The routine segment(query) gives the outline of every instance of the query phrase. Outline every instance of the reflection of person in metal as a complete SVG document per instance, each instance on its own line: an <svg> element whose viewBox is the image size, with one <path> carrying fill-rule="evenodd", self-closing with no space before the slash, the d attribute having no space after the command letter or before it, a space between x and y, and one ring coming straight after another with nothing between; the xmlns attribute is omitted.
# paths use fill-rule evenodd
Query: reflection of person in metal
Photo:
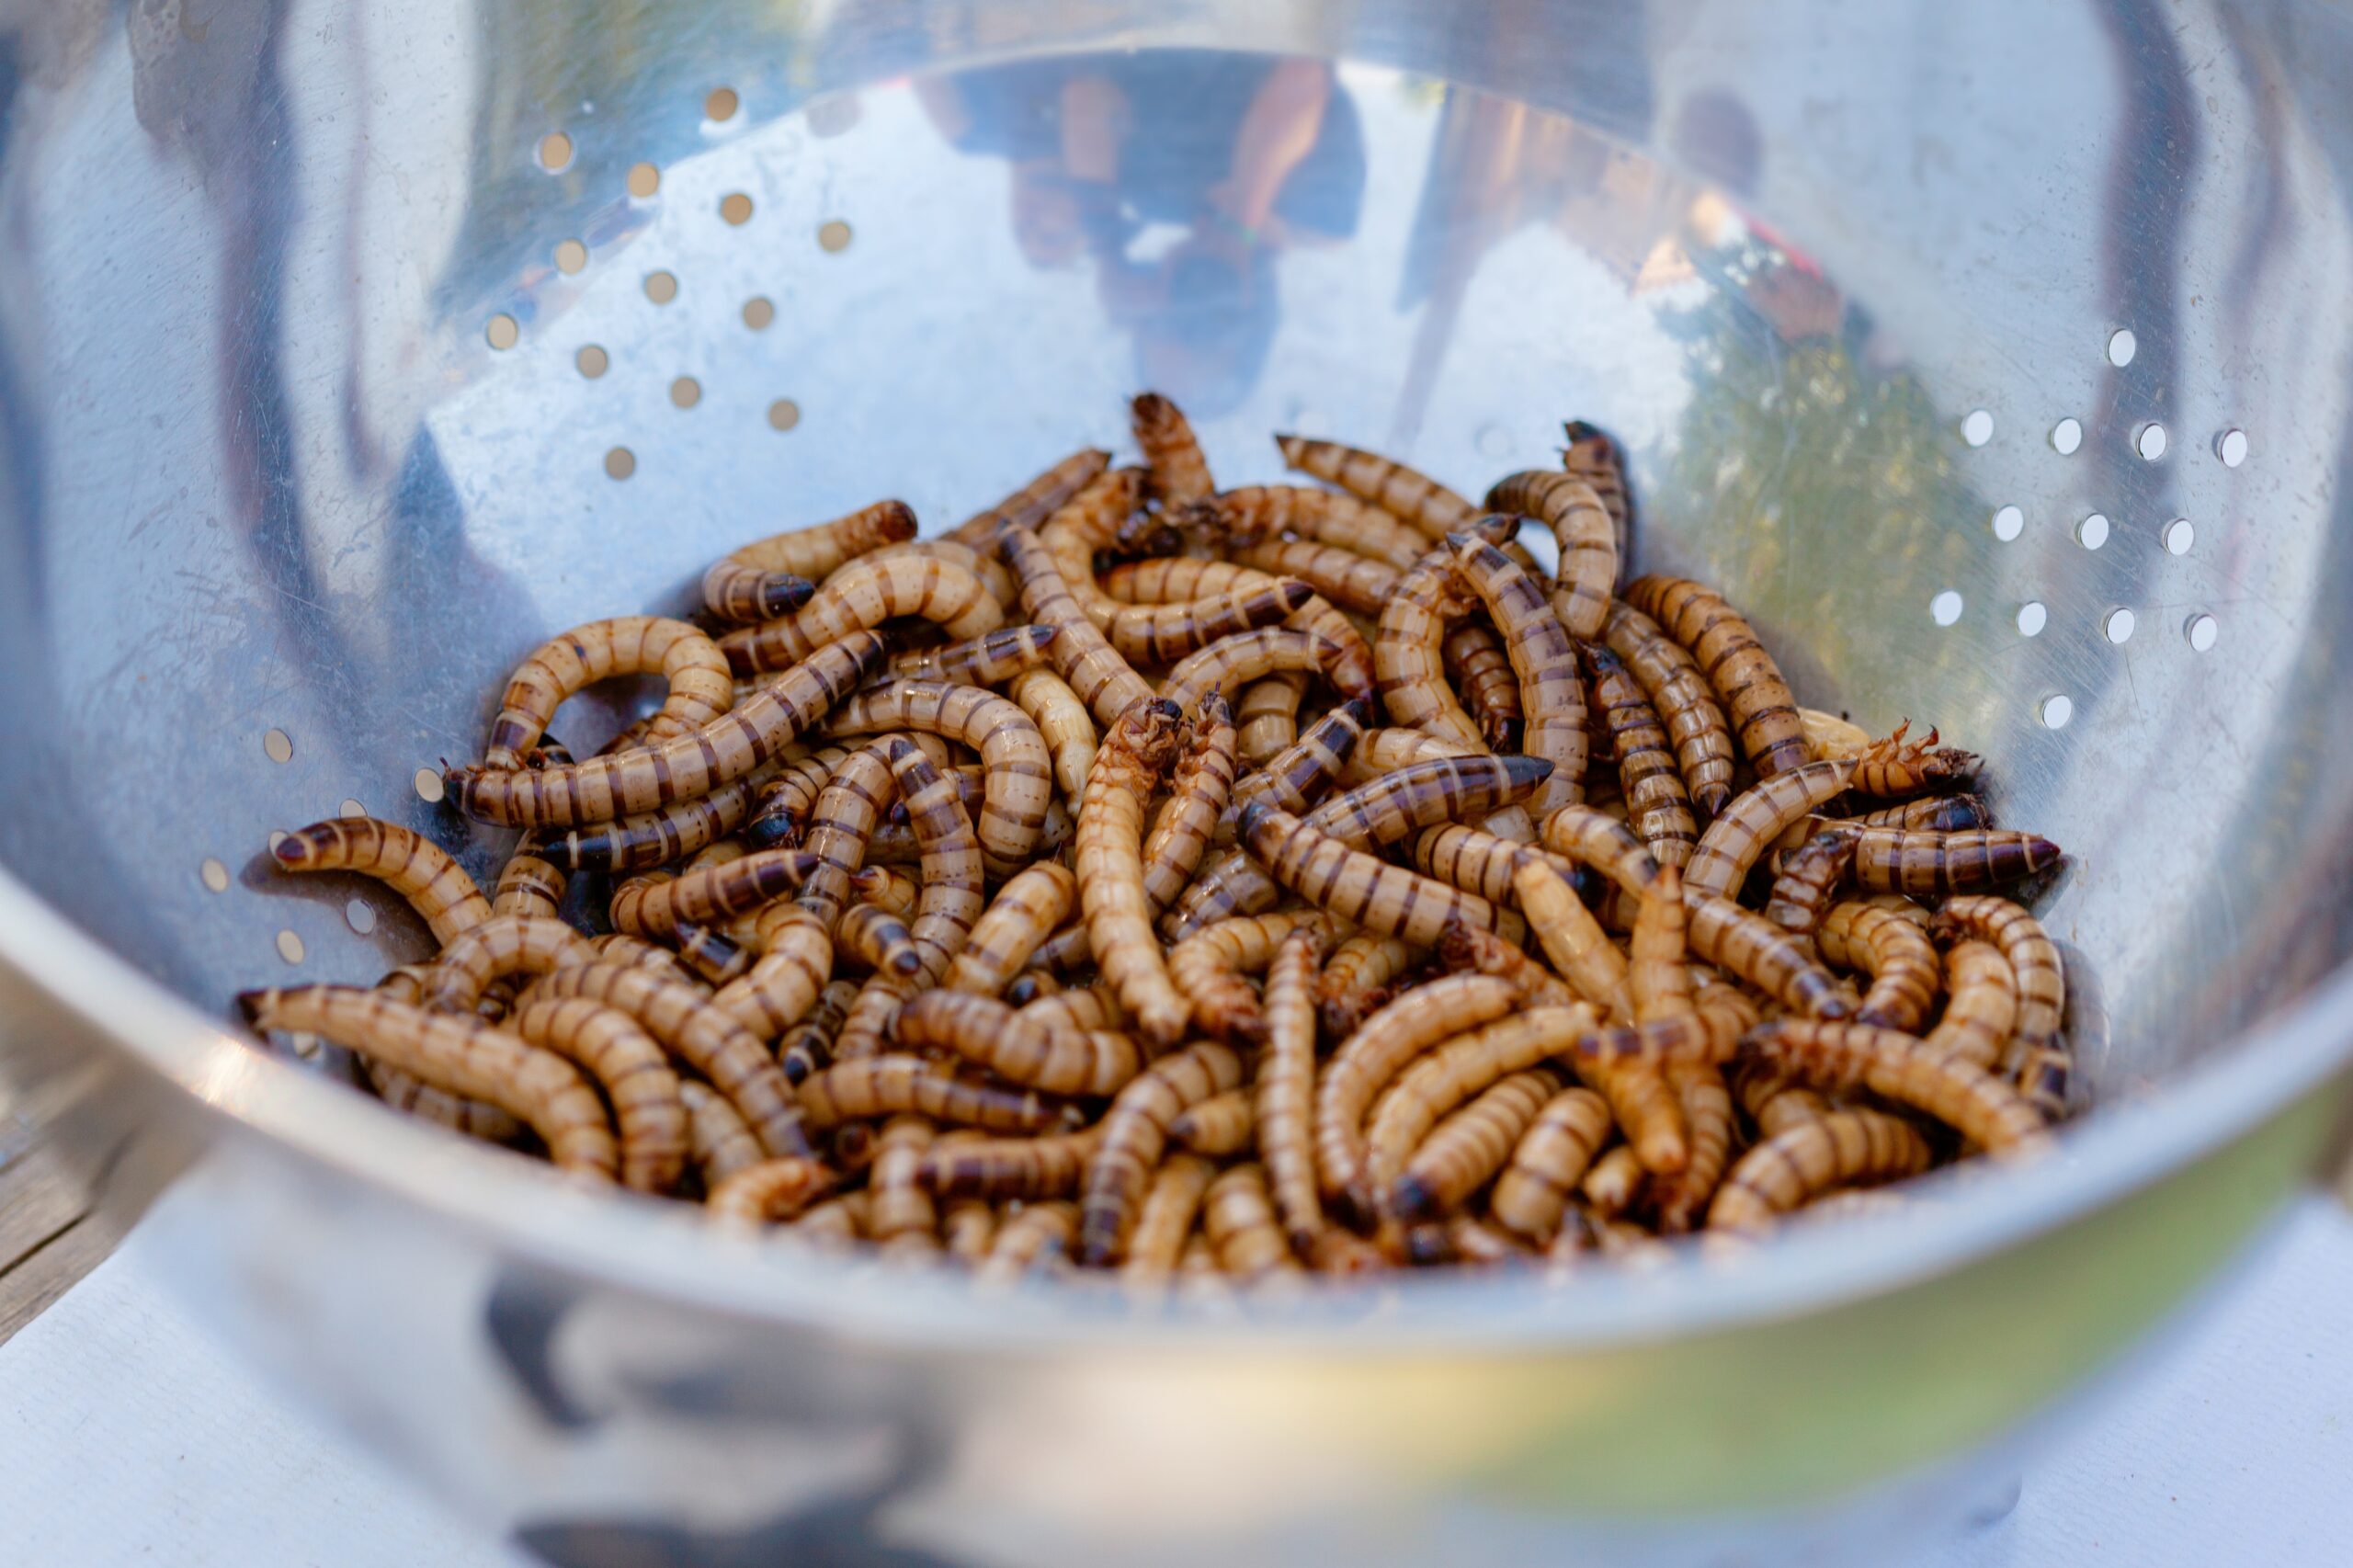
<svg viewBox="0 0 2353 1568"><path fill-rule="evenodd" d="M934 123L960 150L1002 156L1012 164L1012 228L1024 257L1040 268L1093 263L1106 315L1135 336L1139 383L1162 389L1196 415L1212 415L1239 403L1260 371L1279 316L1273 257L1290 246L1339 242L1354 233L1362 202L1366 165L1361 124L1326 62L1300 60L1240 61L1227 53L1163 51L1028 62L922 82L918 90Z"/></svg>

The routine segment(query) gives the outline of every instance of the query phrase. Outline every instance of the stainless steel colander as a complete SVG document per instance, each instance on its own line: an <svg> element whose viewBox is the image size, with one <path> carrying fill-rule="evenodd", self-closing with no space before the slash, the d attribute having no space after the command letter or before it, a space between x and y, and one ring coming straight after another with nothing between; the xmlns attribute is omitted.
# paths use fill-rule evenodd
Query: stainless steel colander
<svg viewBox="0 0 2353 1568"><path fill-rule="evenodd" d="M899 1554L913 1562L1395 1556L1584 1544L1696 1562L1811 1560L1952 1525L2018 1472L2022 1437L2213 1271L2310 1167L2353 1036L2353 17L2319 0L1674 3L840 0L0 0L0 1076L126 1212L185 1170L153 1220L222 1329L436 1484L563 1563ZM1548 457L1563 416L1595 419L1626 440L1641 499L1638 561L1720 581L1755 615L1803 698L1881 731L1906 717L1986 755L2003 819L2050 833L2075 858L2043 917L2068 947L2091 1118L2039 1169L1948 1177L1900 1218L1798 1228L1760 1254L1574 1280L1417 1279L1379 1296L1139 1321L1108 1304L780 1256L442 1136L235 1038L225 1001L244 984L374 975L424 935L380 890L272 879L256 862L272 831L351 809L425 826L487 870L504 845L431 801L431 766L473 755L500 676L547 632L598 615L688 605L700 566L736 540L892 493L949 524L1081 442L1118 443L1125 393L1147 384L1188 406L1226 483L1274 476L1275 427L1383 446L1466 489ZM560 733L591 745L622 715L578 703ZM1212 217L1260 180L1264 222Z"/></svg>

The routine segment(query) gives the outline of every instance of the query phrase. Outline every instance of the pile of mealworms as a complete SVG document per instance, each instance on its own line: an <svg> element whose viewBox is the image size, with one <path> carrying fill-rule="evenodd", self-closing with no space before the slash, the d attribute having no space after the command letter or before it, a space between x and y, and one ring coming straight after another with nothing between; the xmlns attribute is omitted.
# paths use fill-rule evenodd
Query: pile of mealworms
<svg viewBox="0 0 2353 1568"><path fill-rule="evenodd" d="M441 949L369 988L317 985L244 993L249 1021L347 1047L386 1102L590 1180L699 1203L728 1223L972 1264L986 1278L1114 1269L1131 1283L1625 1255L1685 1232L1760 1233L1793 1214L1898 1201L1872 1189L1978 1153L2005 1159L2040 1148L2070 1098L2059 950L2012 892L2060 858L2048 839L1992 826L1971 753L1802 709L1747 621L1719 594L1688 579L1621 575L1631 511L1620 452L1602 431L1572 423L1560 467L1505 476L1479 505L1392 460L1329 441L1278 437L1283 463L1317 483L1220 489L1182 412L1150 393L1132 404L1139 465L1085 449L938 539L895 500L745 545L709 569L701 622L639 616L581 625L531 652L505 688L481 764L445 769L457 808L521 835L490 896L427 837L368 817L322 821L275 846L278 869L375 876L412 902ZM660 675L665 700L592 758L577 761L546 733L559 705L593 682ZM608 921L600 936L563 918L569 881L591 873Z"/></svg>

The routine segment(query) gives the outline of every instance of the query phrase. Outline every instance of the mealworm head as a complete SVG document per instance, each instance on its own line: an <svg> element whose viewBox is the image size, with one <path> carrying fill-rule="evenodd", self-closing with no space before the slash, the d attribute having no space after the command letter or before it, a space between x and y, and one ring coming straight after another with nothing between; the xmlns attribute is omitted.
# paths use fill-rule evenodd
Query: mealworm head
<svg viewBox="0 0 2353 1568"><path fill-rule="evenodd" d="M234 998L235 1004L248 1025L259 1028L261 1015L270 1006L272 1000L277 994L276 988L261 988L239 992Z"/></svg>
<svg viewBox="0 0 2353 1568"><path fill-rule="evenodd" d="M1532 791L1546 780L1553 770L1553 764L1550 759L1529 756L1514 754L1498 758L1508 781L1512 798L1516 800Z"/></svg>
<svg viewBox="0 0 2353 1568"><path fill-rule="evenodd" d="M1345 713L1353 723L1359 727L1370 727L1375 721L1375 706L1371 698L1367 695L1349 699L1341 705L1338 711Z"/></svg>
<svg viewBox="0 0 2353 1568"><path fill-rule="evenodd" d="M1392 1187L1391 1206L1398 1220L1412 1223L1437 1218L1441 1207L1436 1194L1419 1176L1409 1173L1399 1177Z"/></svg>
<svg viewBox="0 0 2353 1568"><path fill-rule="evenodd" d="M758 608L763 619L774 619L789 614L805 605L815 594L817 585L807 578L778 574L763 578L758 598Z"/></svg>

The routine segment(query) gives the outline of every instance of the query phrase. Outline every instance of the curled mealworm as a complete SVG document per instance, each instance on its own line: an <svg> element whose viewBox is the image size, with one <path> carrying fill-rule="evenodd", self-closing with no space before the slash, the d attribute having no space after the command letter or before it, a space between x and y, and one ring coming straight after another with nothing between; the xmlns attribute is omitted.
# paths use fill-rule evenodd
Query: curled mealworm
<svg viewBox="0 0 2353 1568"><path fill-rule="evenodd" d="M1043 832L1054 785L1051 757L1038 726L1017 704L984 688L907 679L885 690L866 692L841 705L828 725L835 735L856 735L905 729L929 732L978 749L985 770L984 798L975 824L987 869L995 876L1008 877L1029 864Z"/></svg>
<svg viewBox="0 0 2353 1568"><path fill-rule="evenodd" d="M771 1159L733 1173L708 1192L705 1208L713 1219L729 1223L756 1225L790 1220L831 1186L831 1176L821 1164L806 1158Z"/></svg>
<svg viewBox="0 0 2353 1568"><path fill-rule="evenodd" d="M1765 779L1732 801L1702 835L1685 873L1685 884L1697 893L1736 896L1749 869L1762 851L1786 829L1845 790L1854 767L1851 760L1835 759L1808 763Z"/></svg>
<svg viewBox="0 0 2353 1568"><path fill-rule="evenodd" d="M1749 1031L1742 1047L1820 1087L1835 1091L1859 1086L1916 1108L1957 1129L1965 1137L1994 1154L2038 1149L2048 1138L2040 1116L2004 1083L1964 1061L1934 1051L1918 1038L1874 1026L1836 1022L1783 1020L1763 1024Z"/></svg>
<svg viewBox="0 0 2353 1568"><path fill-rule="evenodd" d="M1579 643L1578 652L1591 683L1592 699L1616 759L1629 822L1661 864L1688 864L1699 836L1689 795L1666 732L1644 690L1617 654L1598 643Z"/></svg>
<svg viewBox="0 0 2353 1568"><path fill-rule="evenodd" d="M557 1168L608 1182L618 1179L620 1153L603 1102L575 1067L553 1052L530 1046L474 1018L431 1014L376 992L336 985L241 992L237 1004L254 1028L305 1031L381 1062L447 1092L495 1106L527 1123L543 1140Z"/></svg>
<svg viewBox="0 0 2353 1568"><path fill-rule="evenodd" d="M1261 767L1298 740L1297 716L1310 680L1306 675L1289 671L1245 685L1234 709L1237 726L1237 756L1245 766Z"/></svg>
<svg viewBox="0 0 2353 1568"><path fill-rule="evenodd" d="M676 1077L659 1046L626 1014L585 997L545 997L521 1005L506 1027L527 1044L549 1051L576 1063L598 1084L612 1107L620 1142L620 1183L634 1190L657 1194L668 1191L682 1175L690 1147L688 1115Z"/></svg>
<svg viewBox="0 0 2353 1568"><path fill-rule="evenodd" d="M856 981L839 980L826 983L801 1020L786 1030L777 1043L777 1062L790 1082L797 1085L832 1061L832 1047L861 987Z"/></svg>
<svg viewBox="0 0 2353 1568"><path fill-rule="evenodd" d="M740 622L764 620L790 613L809 600L816 580L828 576L854 557L915 537L916 517L902 502L886 499L817 526L780 533L746 545L714 563L706 573L701 586L706 608L720 619Z"/></svg>
<svg viewBox="0 0 2353 1568"><path fill-rule="evenodd" d="M422 1003L428 1011L455 1014L472 1013L492 983L517 974L538 974L561 966L593 961L598 956L586 938L561 921L526 917L494 917L465 930L444 946L433 967Z"/></svg>
<svg viewBox="0 0 2353 1568"><path fill-rule="evenodd" d="M820 648L900 617L918 617L938 623L951 640L969 639L998 629L1006 622L1000 603L977 573L938 556L904 554L866 558L836 572L810 601L792 615L727 633L719 642L734 672L745 676L782 671L811 658Z"/></svg>
<svg viewBox="0 0 2353 1568"><path fill-rule="evenodd" d="M1031 622L1057 629L1050 650L1057 672L1100 723L1110 724L1133 703L1151 698L1151 687L1107 642L1069 586L1053 556L1031 529L1016 526L1001 530L996 547L1002 559L1021 583L1021 608Z"/></svg>
<svg viewBox="0 0 2353 1568"><path fill-rule="evenodd" d="M881 744L921 849L921 884L911 935L919 960L915 977L924 984L940 984L953 958L961 952L985 905L983 849L956 786L935 768L925 753L905 738L893 735Z"/></svg>
<svg viewBox="0 0 2353 1568"><path fill-rule="evenodd" d="M1524 715L1518 676L1494 628L1472 619L1453 625L1445 634L1441 647L1442 669L1451 681L1487 748L1498 752L1518 751Z"/></svg>
<svg viewBox="0 0 2353 1568"><path fill-rule="evenodd" d="M1512 473L1488 491L1485 504L1491 511L1534 517L1544 523L1555 539L1559 558L1549 604L1570 636L1589 641L1599 634L1615 590L1620 565L1619 529L1598 494L1578 474L1530 470Z"/></svg>
<svg viewBox="0 0 2353 1568"><path fill-rule="evenodd" d="M1235 731L1225 698L1213 690L1203 697L1192 715L1184 751L1172 778L1169 794L1142 846L1144 895L1154 919L1193 878L1233 790L1237 768Z"/></svg>
<svg viewBox="0 0 2353 1568"><path fill-rule="evenodd" d="M904 677L938 680L953 685L995 687L1045 664L1057 631L1053 627L1021 625L1002 627L960 642L893 656L877 682Z"/></svg>
<svg viewBox="0 0 2353 1568"><path fill-rule="evenodd" d="M1228 636L1201 649L1175 666L1161 685L1161 697L1189 711L1212 691L1232 701L1244 684L1278 672L1319 672L1347 697L1364 695L1361 688L1353 689L1340 646L1311 633L1279 629L1267 629Z"/></svg>
<svg viewBox="0 0 2353 1568"><path fill-rule="evenodd" d="M569 884L564 871L543 857L538 834L526 834L517 844L501 871L491 906L493 915L524 915L549 918L557 917Z"/></svg>
<svg viewBox="0 0 2353 1568"><path fill-rule="evenodd" d="M1526 846L1485 830L1455 824L1423 830L1413 841L1412 858L1415 868L1425 875L1496 903L1515 901L1511 877L1521 860L1531 858L1550 863L1565 877L1574 875L1574 864L1543 849Z"/></svg>
<svg viewBox="0 0 2353 1568"><path fill-rule="evenodd" d="M851 875L850 883L851 893L857 901L875 905L904 919L916 915L922 889L917 880L888 866L868 865Z"/></svg>
<svg viewBox="0 0 2353 1568"><path fill-rule="evenodd" d="M1326 482L1407 522L1432 541L1461 527L1474 515L1471 504L1458 493L1402 463L1370 451L1329 441L1279 433L1274 437L1286 466Z"/></svg>
<svg viewBox="0 0 2353 1568"><path fill-rule="evenodd" d="M1858 793L1883 799L1903 799L1927 791L1964 789L1975 777L1982 760L1974 754L1957 748L1938 748L1938 733L1933 727L1924 741L1907 742L1908 721L1884 739L1867 747L1859 756L1854 786Z"/></svg>
<svg viewBox="0 0 2353 1568"><path fill-rule="evenodd" d="M410 829L372 818L333 818L286 834L269 850L274 866L283 871L300 873L347 870L377 879L409 902L438 941L445 944L492 917L492 907L470 875L448 853Z"/></svg>
<svg viewBox="0 0 2353 1568"><path fill-rule="evenodd" d="M1409 991L1375 1013L1342 1042L1318 1084L1315 1110L1316 1166L1324 1199L1347 1200L1358 1219L1371 1218L1371 1187L1362 1180L1365 1151L1362 1119L1376 1096L1414 1059L1440 1042L1506 1017L1524 1000L1520 985L1483 973L1449 976Z"/></svg>
<svg viewBox="0 0 2353 1568"><path fill-rule="evenodd" d="M1794 936L1810 937L1816 930L1852 868L1858 835L1853 828L1841 824L1822 826L1800 848L1786 858L1771 888L1765 911L1766 918Z"/></svg>
<svg viewBox="0 0 2353 1568"><path fill-rule="evenodd" d="M888 1054L836 1062L814 1074L799 1087L802 1108L809 1126L822 1130L847 1121L909 1112L998 1133L1023 1134L1071 1130L1074 1113L1063 1102L1030 1090L1020 1091L966 1080L917 1056Z"/></svg>
<svg viewBox="0 0 2353 1568"><path fill-rule="evenodd" d="M1267 1024L1258 997L1244 976L1266 969L1282 942L1296 931L1312 928L1329 939L1330 919L1320 913L1309 912L1233 918L1217 922L1184 938L1167 951L1167 968L1172 982L1189 1005L1193 1025L1204 1033L1236 1045L1264 1040Z"/></svg>
<svg viewBox="0 0 2353 1568"><path fill-rule="evenodd" d="M799 904L779 903L759 912L757 930L760 955L745 974L722 987L712 1002L763 1040L772 1040L804 1017L831 975L832 949L828 918Z"/></svg>
<svg viewBox="0 0 2353 1568"><path fill-rule="evenodd" d="M1966 938L1954 944L1945 955L1948 1003L1936 1027L1925 1038L1929 1050L1950 1055L1989 1073L2003 1060L2016 1025L2018 1004L2018 983L2003 953L1991 944Z"/></svg>
<svg viewBox="0 0 2353 1568"><path fill-rule="evenodd" d="M2010 964L2018 993L2011 1057L2005 1064L2029 1102L2052 1119L2067 1109L2070 1059L2061 1036L2065 997L2064 971L2059 949L2034 917L2013 901L1987 895L1963 895L1946 900L1929 925L1936 940L1949 943L1966 937L1993 943Z"/></svg>
<svg viewBox="0 0 2353 1568"><path fill-rule="evenodd" d="M1870 892L1896 892L1918 897L1972 892L2034 875L2056 864L2063 853L2054 842L2027 832L1981 829L1938 833L1886 827L1859 827L1854 874L1859 886Z"/></svg>
<svg viewBox="0 0 2353 1568"><path fill-rule="evenodd" d="M1076 881L1071 871L1048 860L1029 867L1006 882L972 928L966 942L949 968L945 981L949 989L987 996L999 995L1042 940L1063 922L1075 903Z"/></svg>
<svg viewBox="0 0 2353 1568"><path fill-rule="evenodd" d="M1282 536L1339 549L1400 571L1410 567L1429 547L1429 538L1381 506L1347 494L1301 485L1252 485L1225 490L1196 507L1208 515L1202 526L1232 545L1252 547Z"/></svg>
<svg viewBox="0 0 2353 1568"><path fill-rule="evenodd" d="M1142 824L1144 805L1176 752L1180 710L1167 700L1147 700L1128 710L1108 732L1097 756L1078 820L1074 868L1088 940L1100 971L1111 982L1145 1043L1161 1049L1176 1043L1190 1014L1190 1006L1170 981L1166 959L1153 930L1142 864Z"/></svg>
<svg viewBox="0 0 2353 1568"><path fill-rule="evenodd" d="M1423 948L1392 937L1358 934L1346 938L1334 950L1316 983L1319 1021L1327 1039L1345 1040L1379 1007L1390 999L1392 984L1425 953Z"/></svg>
<svg viewBox="0 0 2353 1568"><path fill-rule="evenodd" d="M441 1090L379 1060L363 1055L359 1059L369 1083L387 1105L490 1142L511 1142L523 1133L522 1121L498 1107ZM414 1006L420 1000L431 971L425 966L403 966L388 973L375 988L393 1000Z"/></svg>
<svg viewBox="0 0 2353 1568"><path fill-rule="evenodd" d="M995 505L970 517L949 532L947 537L978 549L986 549L1005 526L1018 526L1036 528L1102 473L1110 465L1110 453L1096 449L1083 449L1053 465Z"/></svg>
<svg viewBox="0 0 2353 1568"><path fill-rule="evenodd" d="M1429 1220L1456 1206L1501 1170L1543 1106L1562 1085L1560 1076L1552 1069L1540 1066L1506 1074L1482 1090L1472 1100L1435 1126L1412 1153L1391 1189L1389 1210L1409 1222Z"/></svg>
<svg viewBox="0 0 2353 1568"><path fill-rule="evenodd" d="M447 768L444 786L463 812L483 820L517 827L565 826L645 812L684 800L697 799L756 769L861 683L879 663L885 644L872 632L859 632L818 650L745 701L689 733L654 745L576 764L533 770L488 770L469 767Z"/></svg>
<svg viewBox="0 0 2353 1568"><path fill-rule="evenodd" d="M748 848L758 849L801 846L809 832L818 800L841 767L860 751L870 749L856 742L809 748L797 745L789 748L774 777L758 787L754 812L741 837ZM938 766L951 766L951 750L946 739L919 732L907 732Z"/></svg>
<svg viewBox="0 0 2353 1568"><path fill-rule="evenodd" d="M1487 901L1392 866L1263 802L1255 802L1243 811L1238 825L1241 843L1274 882L1368 931L1430 946L1450 920L1516 935L1520 926L1516 916Z"/></svg>
<svg viewBox="0 0 2353 1568"><path fill-rule="evenodd" d="M1689 580L1644 575L1625 585L1624 597L1637 608L1653 617L1691 653L1729 710L1734 733L1762 779L1802 767L1810 758L1795 704L1785 679L1746 620L1719 595Z"/></svg>
<svg viewBox="0 0 2353 1568"><path fill-rule="evenodd" d="M1169 1142L1196 1154L1220 1158L1233 1155L1255 1146L1256 1121L1252 1092L1239 1088L1207 1099L1182 1111L1168 1126Z"/></svg>
<svg viewBox="0 0 2353 1568"><path fill-rule="evenodd" d="M1626 479L1623 455L1617 442L1607 432L1584 420L1570 420L1563 425L1566 445L1561 451L1563 469L1587 483L1611 517L1615 538L1621 557L1627 548L1632 517L1631 499Z"/></svg>
<svg viewBox="0 0 2353 1568"><path fill-rule="evenodd" d="M1120 1031L1057 1030L1033 1022L999 1000L961 993L934 990L911 997L898 1011L891 1032L902 1048L949 1050L1007 1080L1056 1094L1103 1096L1116 1094L1143 1065L1132 1040Z"/></svg>
<svg viewBox="0 0 2353 1568"><path fill-rule="evenodd" d="M1260 1157L1286 1234L1295 1253L1309 1257L1324 1223L1318 1198L1312 1128L1317 1030L1313 988L1329 933L1326 926L1311 921L1287 933L1269 965L1265 997L1266 1045L1258 1067L1254 1108Z"/></svg>
<svg viewBox="0 0 2353 1568"><path fill-rule="evenodd" d="M1131 1286L1152 1286L1165 1281L1172 1275L1217 1168L1207 1160L1183 1153L1169 1154L1154 1175L1128 1238L1121 1278Z"/></svg>
<svg viewBox="0 0 2353 1568"><path fill-rule="evenodd" d="M1540 812L1580 801L1589 749L1585 694L1572 642L1533 578L1491 542L1466 534L1448 536L1459 576L1485 606L1500 635L1520 686L1526 751L1555 764L1531 807Z"/></svg>
<svg viewBox="0 0 2353 1568"><path fill-rule="evenodd" d="M1370 704L1362 699L1345 701L1262 763L1258 769L1238 780L1232 790L1228 815L1238 815L1239 807L1257 799L1293 813L1307 812L1343 769L1370 719Z"/></svg>
<svg viewBox="0 0 2353 1568"><path fill-rule="evenodd" d="M1711 686L1690 653L1646 615L1620 601L1611 603L1603 626L1603 638L1609 651L1622 661L1644 693L1671 737L1679 768L1691 799L1702 818L1711 818L1730 799L1735 756L1730 726Z"/></svg>
<svg viewBox="0 0 2353 1568"><path fill-rule="evenodd" d="M1939 991L1941 971L1934 949L1919 925L1887 909L1865 903L1848 902L1833 906L1815 931L1815 941L1824 958L1844 969L1869 971L1873 981L1855 1012L1856 1021L1910 1032L1918 1029Z"/></svg>
<svg viewBox="0 0 2353 1568"><path fill-rule="evenodd" d="M936 560L973 574L1002 614L1018 602L1018 590L1010 572L993 555L950 539L913 540L874 551L861 565L896 560ZM821 594L826 585L820 584Z"/></svg>
<svg viewBox="0 0 2353 1568"><path fill-rule="evenodd" d="M1443 643L1449 624L1469 616L1477 600L1455 570L1452 549L1443 545L1428 552L1401 578L1380 614L1373 647L1376 688L1393 724L1419 730L1476 752L1484 746L1480 731L1444 681Z"/></svg>
<svg viewBox="0 0 2353 1568"><path fill-rule="evenodd" d="M1092 715L1069 685L1057 674L1043 670L1025 673L1006 684L1006 694L1033 720L1049 752L1056 782L1069 801L1081 800L1097 747L1097 733Z"/></svg>
<svg viewBox="0 0 2353 1568"><path fill-rule="evenodd" d="M509 680L490 731L483 766L493 770L523 767L524 755L539 741L563 701L586 687L621 675L659 675L670 687L660 710L642 723L641 744L659 743L692 733L726 711L733 701L733 680L719 646L688 622L653 617L622 617L586 623L549 640L527 656Z"/></svg>
<svg viewBox="0 0 2353 1568"><path fill-rule="evenodd" d="M1729 1174L1708 1210L1708 1228L1733 1233L1769 1229L1779 1215L1793 1211L1832 1187L1898 1179L1921 1173L1932 1158L1927 1142L1910 1123L1898 1117L1866 1109L1831 1113L1788 1128L1747 1152Z"/></svg>
<svg viewBox="0 0 2353 1568"><path fill-rule="evenodd" d="M1531 1007L1447 1040L1409 1065L1374 1103L1365 1138L1365 1170L1376 1194L1388 1189L1392 1203L1403 1199L1409 1208L1392 1210L1402 1217L1420 1218L1454 1200L1435 1191L1421 1199L1391 1189L1410 1155L1449 1112L1508 1075L1529 1070L1567 1051L1599 1021L1593 1007L1582 1004L1558 1007ZM1529 1120L1557 1085L1549 1081L1524 1108ZM1494 1153L1497 1168L1525 1125L1523 1120Z"/></svg>
<svg viewBox="0 0 2353 1568"><path fill-rule="evenodd" d="M1570 1199L1611 1131L1611 1113L1606 1101L1587 1088L1574 1087L1556 1091L1542 1106L1512 1150L1490 1199L1490 1210L1496 1222L1538 1245L1549 1242L1559 1233Z"/></svg>
<svg viewBox="0 0 2353 1568"><path fill-rule="evenodd" d="M1102 1122L1103 1139L1086 1168L1081 1210L1081 1261L1093 1267L1117 1261L1152 1173L1165 1150L1168 1125L1187 1108L1241 1085L1243 1060L1229 1047L1204 1041L1161 1059L1120 1090Z"/></svg>

